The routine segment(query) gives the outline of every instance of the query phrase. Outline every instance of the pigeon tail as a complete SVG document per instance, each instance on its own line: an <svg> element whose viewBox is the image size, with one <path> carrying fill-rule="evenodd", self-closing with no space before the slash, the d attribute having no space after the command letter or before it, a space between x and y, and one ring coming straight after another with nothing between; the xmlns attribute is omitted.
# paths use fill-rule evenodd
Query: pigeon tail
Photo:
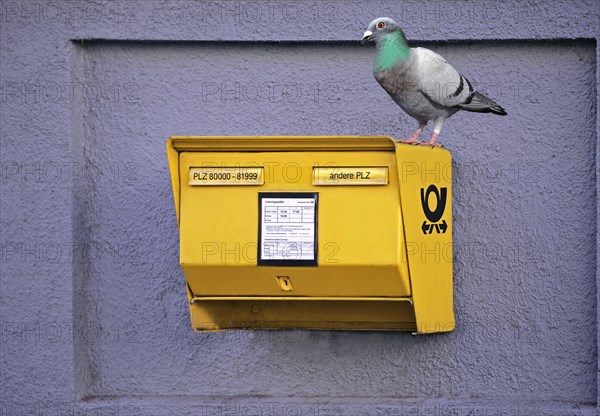
<svg viewBox="0 0 600 416"><path fill-rule="evenodd" d="M459 104L456 107L467 111L474 112L488 113L489 112L500 115L508 115L504 108L494 101L483 95L475 91L472 96L465 103Z"/></svg>

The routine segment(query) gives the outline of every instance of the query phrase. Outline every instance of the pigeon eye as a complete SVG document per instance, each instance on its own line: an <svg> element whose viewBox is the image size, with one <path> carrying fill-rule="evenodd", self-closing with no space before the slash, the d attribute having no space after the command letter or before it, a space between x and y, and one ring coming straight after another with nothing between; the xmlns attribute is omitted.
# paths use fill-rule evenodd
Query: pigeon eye
<svg viewBox="0 0 600 416"><path fill-rule="evenodd" d="M382 29L385 28L385 23L382 21L381 21L377 23L377 27L378 29Z"/></svg>

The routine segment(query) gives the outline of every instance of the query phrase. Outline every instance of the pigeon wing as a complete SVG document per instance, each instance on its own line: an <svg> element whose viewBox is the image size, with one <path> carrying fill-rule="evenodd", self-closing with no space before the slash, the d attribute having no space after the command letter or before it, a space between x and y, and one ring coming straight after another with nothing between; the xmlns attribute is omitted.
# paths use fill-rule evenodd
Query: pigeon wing
<svg viewBox="0 0 600 416"><path fill-rule="evenodd" d="M422 93L432 101L441 106L449 108L459 106L469 102L475 93L471 83L454 68L440 55L426 48L415 48L414 50L417 60L416 70L418 71L417 78L419 81L419 87Z"/></svg>

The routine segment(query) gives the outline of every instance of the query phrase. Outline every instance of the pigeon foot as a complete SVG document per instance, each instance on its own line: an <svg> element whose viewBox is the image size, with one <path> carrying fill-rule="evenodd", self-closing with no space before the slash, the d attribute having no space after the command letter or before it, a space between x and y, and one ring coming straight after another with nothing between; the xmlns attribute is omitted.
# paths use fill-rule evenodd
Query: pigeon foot
<svg viewBox="0 0 600 416"><path fill-rule="evenodd" d="M420 145L424 142L418 140L418 138L426 124L427 123L421 121L419 125L419 127L412 136L405 140L399 140L403 143L405 143L415 145Z"/></svg>
<svg viewBox="0 0 600 416"><path fill-rule="evenodd" d="M437 146L438 147L444 148L444 146L438 143L437 144L437 140L438 134L434 132L430 139L426 142L422 142L421 145L426 146L431 146L432 149Z"/></svg>
<svg viewBox="0 0 600 416"><path fill-rule="evenodd" d="M421 145L425 142L423 142L417 139L415 139L411 137L411 138L404 140L399 140L400 142L408 144L417 145Z"/></svg>

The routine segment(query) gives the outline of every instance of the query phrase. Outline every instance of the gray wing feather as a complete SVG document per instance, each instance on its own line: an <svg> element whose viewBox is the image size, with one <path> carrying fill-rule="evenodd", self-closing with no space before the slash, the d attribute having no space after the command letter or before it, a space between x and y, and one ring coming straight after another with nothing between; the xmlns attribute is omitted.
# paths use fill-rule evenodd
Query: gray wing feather
<svg viewBox="0 0 600 416"><path fill-rule="evenodd" d="M457 105L458 108L468 111L475 112L480 112L485 113L489 112L500 115L508 115L504 108L494 101L483 95L477 92L475 92L472 98L468 102Z"/></svg>
<svg viewBox="0 0 600 416"><path fill-rule="evenodd" d="M507 115L506 111L499 104L487 97L475 91L469 80L456 71L444 58L434 52L424 48L415 48L419 64L418 68L420 76L421 91L431 100L440 105L447 107L452 107L474 112L489 112L501 115Z"/></svg>
<svg viewBox="0 0 600 416"><path fill-rule="evenodd" d="M445 107L456 107L457 105L465 103L471 99L474 93L473 87L468 80L464 77L441 56L430 50L423 48L414 48L417 60L417 69L419 76L419 85L422 93L426 95L429 99L438 104Z"/></svg>

